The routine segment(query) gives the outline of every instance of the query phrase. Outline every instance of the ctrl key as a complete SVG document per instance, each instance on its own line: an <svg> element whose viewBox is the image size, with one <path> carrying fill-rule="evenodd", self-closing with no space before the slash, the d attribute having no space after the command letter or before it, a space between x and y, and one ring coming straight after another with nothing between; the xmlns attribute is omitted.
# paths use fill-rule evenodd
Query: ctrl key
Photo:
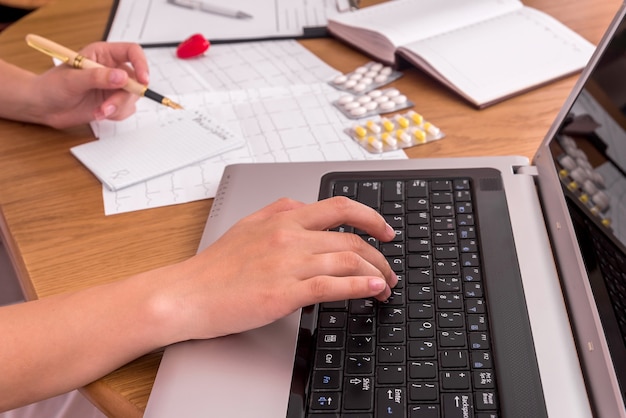
<svg viewBox="0 0 626 418"><path fill-rule="evenodd" d="M310 409L314 411L338 411L340 407L340 394L337 392L320 392L314 391L311 396L310 401Z"/></svg>
<svg viewBox="0 0 626 418"><path fill-rule="evenodd" d="M387 387L389 388L383 388L377 389L376 398L376 405L377 417L406 418L406 407L405 392L403 388Z"/></svg>

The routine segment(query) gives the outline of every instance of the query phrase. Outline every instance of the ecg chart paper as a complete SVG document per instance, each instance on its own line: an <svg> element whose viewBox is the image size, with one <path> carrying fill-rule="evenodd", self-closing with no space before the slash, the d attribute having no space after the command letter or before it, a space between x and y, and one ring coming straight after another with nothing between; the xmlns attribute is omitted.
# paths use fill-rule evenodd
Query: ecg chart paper
<svg viewBox="0 0 626 418"><path fill-rule="evenodd" d="M209 115L246 140L244 146L162 176L114 192L103 187L104 213L109 215L182 203L214 197L225 166L232 163L387 159L403 159L407 156L402 150L378 154L370 154L342 131L353 123L331 104L341 93L326 83L339 73L324 63L295 41L275 41L246 44L219 45L212 47L211 53L225 54L228 59L201 60L184 61L173 58L173 49L146 50L151 67L151 88L163 93L190 110ZM133 131L140 135L142 128L168 118L175 111L147 100L137 102L137 113L122 122L101 121L92 124L95 135L102 140ZM299 68L301 75L294 75L293 70Z"/></svg>

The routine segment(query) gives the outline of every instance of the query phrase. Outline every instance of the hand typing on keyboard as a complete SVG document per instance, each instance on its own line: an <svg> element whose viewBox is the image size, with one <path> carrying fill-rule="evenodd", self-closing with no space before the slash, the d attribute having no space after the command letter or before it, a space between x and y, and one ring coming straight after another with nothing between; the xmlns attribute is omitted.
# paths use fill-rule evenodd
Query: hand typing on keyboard
<svg viewBox="0 0 626 418"><path fill-rule="evenodd" d="M184 340L215 337L240 332L265 325L291 313L303 306L323 302L374 297L380 300L387 300L398 280L384 256L358 236L329 230L340 225L351 225L382 241L392 240L396 233L373 209L345 197L326 199L309 205L286 199L282 199L241 220L212 245L197 255L185 261L77 292L46 297L42 300L2 307L0 311L0 327L7 338L0 351L0 358L10 359L2 363L0 412L61 393L72 387L80 387L151 350ZM42 373L59 379L40 379ZM72 367L68 368L67 358L72 358Z"/></svg>
<svg viewBox="0 0 626 418"><path fill-rule="evenodd" d="M171 325L185 332L184 338L209 338L243 331L265 325L291 313L303 306L326 301L374 297L384 302L390 295L390 288L396 285L397 278L383 255L358 236L328 230L341 225L349 225L364 231L382 241L390 241L396 235L382 217L369 207L344 197L328 199L308 205L286 199L280 200L241 220L210 247L178 267L168 278L168 300L179 307L172 312ZM171 281L172 275L179 278Z"/></svg>

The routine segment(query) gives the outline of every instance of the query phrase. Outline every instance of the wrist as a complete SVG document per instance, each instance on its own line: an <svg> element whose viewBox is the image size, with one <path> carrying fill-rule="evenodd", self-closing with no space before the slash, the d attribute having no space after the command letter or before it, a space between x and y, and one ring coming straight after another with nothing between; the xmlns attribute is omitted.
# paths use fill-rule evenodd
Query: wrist
<svg viewBox="0 0 626 418"><path fill-rule="evenodd" d="M129 279L139 293L138 300L142 301L138 315L144 322L143 327L146 332L143 338L151 344L151 349L162 347L192 338L186 331L189 325L184 316L186 309L177 289L184 280L180 272L180 265L173 265L152 270Z"/></svg>

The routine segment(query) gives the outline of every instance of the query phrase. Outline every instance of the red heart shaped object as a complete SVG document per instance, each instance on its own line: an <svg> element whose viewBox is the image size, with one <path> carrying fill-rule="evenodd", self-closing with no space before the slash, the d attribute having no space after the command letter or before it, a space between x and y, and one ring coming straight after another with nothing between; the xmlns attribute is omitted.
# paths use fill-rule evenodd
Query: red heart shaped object
<svg viewBox="0 0 626 418"><path fill-rule="evenodd" d="M176 52L177 57L184 59L192 58L201 55L209 49L210 43L205 37L200 34L195 34L190 37L178 45Z"/></svg>

